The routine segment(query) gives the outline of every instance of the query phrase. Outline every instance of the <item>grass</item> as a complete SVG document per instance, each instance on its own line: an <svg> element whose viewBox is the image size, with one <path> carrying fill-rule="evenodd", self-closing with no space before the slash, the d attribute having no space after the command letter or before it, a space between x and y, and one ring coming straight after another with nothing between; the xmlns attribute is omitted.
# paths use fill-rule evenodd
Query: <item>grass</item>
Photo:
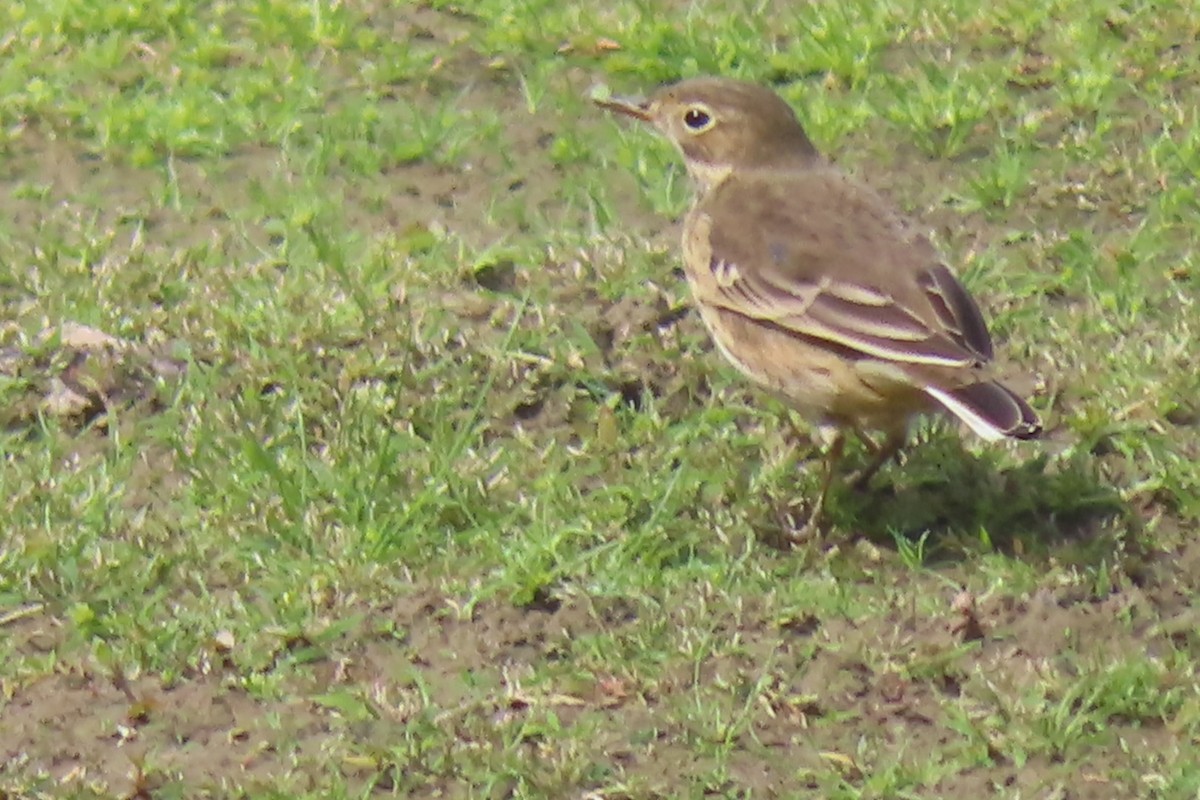
<svg viewBox="0 0 1200 800"><path fill-rule="evenodd" d="M1187 3L882 3L471 3L59 3L8 3L0 85L0 304L0 491L10 500L0 552L0 794L67 797L928 797L1189 796L1200 790L1196 615L1200 452L1195 306L1200 137L1193 103L1200 17ZM778 403L751 390L712 351L676 274L677 221L689 201L685 177L668 146L591 108L585 96L597 82L627 93L702 72L768 81L794 103L817 145L925 222L986 308L1002 352L1052 427L1044 444L986 447L939 423L922 425L904 468L888 468L871 494L837 491L826 545L781 549L789 519L816 490L815 453ZM128 341L126 354L93 353L83 362L52 331L72 321ZM80 389L84 410L58 415L43 405L60 376Z"/></svg>

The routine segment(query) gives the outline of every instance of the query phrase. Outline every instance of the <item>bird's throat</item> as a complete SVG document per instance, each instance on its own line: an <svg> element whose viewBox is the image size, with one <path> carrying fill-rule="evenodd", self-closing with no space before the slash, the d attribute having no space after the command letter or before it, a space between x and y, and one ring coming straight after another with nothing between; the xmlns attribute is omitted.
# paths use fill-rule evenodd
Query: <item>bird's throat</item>
<svg viewBox="0 0 1200 800"><path fill-rule="evenodd" d="M689 174L696 186L698 194L703 195L709 193L727 179L732 172L732 167L727 164L716 164L687 158L686 166Z"/></svg>

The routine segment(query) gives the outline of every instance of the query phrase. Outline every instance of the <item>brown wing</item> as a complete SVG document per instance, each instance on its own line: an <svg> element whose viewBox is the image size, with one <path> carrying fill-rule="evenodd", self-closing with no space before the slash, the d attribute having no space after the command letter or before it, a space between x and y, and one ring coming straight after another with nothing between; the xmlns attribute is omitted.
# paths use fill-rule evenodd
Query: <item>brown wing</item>
<svg viewBox="0 0 1200 800"><path fill-rule="evenodd" d="M875 193L830 168L792 174L730 179L699 204L689 225L689 246L696 249L691 263L708 264L708 273L693 274L697 289L709 303L868 355L902 364L971 367L990 361L993 354L991 339L977 305L953 273L942 263L929 241L918 234Z"/></svg>

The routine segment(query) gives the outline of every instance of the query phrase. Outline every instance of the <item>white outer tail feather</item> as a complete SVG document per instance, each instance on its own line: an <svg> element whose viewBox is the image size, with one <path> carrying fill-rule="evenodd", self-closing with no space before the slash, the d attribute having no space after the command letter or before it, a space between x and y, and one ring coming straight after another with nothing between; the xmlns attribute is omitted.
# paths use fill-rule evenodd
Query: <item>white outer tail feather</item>
<svg viewBox="0 0 1200 800"><path fill-rule="evenodd" d="M948 393L931 386L924 386L924 391L936 399L948 410L962 421L978 435L988 441L997 441L1005 437L1005 433L984 419L963 403Z"/></svg>

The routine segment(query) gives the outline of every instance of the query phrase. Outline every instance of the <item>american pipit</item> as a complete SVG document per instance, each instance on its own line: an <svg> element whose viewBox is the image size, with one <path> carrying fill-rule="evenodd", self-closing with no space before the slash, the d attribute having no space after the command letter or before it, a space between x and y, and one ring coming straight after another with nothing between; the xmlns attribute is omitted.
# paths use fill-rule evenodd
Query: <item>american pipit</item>
<svg viewBox="0 0 1200 800"><path fill-rule="evenodd" d="M1034 438L1042 429L1037 415L1025 401L989 374L993 345L979 308L928 239L881 196L821 158L786 101L762 86L725 78L697 78L666 87L645 100L597 99L598 105L653 125L679 148L697 190L683 228L683 263L696 305L719 350L747 377L780 395L819 428L829 444L820 491L802 535L816 530L848 430L858 435L875 455L853 481L861 487L903 446L911 418L923 412L946 409L985 439ZM875 443L868 432L883 432L883 442Z"/></svg>

